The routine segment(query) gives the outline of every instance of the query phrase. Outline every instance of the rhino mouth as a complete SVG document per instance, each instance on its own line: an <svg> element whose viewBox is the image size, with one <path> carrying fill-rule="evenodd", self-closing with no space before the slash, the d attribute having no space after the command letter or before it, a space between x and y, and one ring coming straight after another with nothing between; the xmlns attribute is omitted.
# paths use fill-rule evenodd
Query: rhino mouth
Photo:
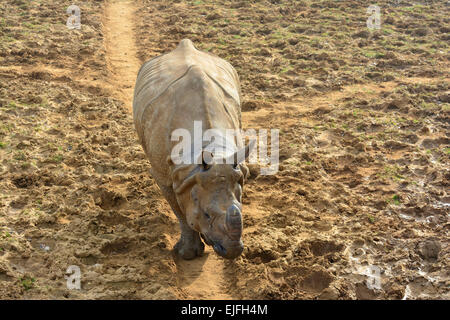
<svg viewBox="0 0 450 320"><path fill-rule="evenodd" d="M243 245L242 241L232 241L234 242L229 244L231 245L224 246L219 242L214 243L213 247L215 252L221 256L226 259L234 259L240 256L243 250Z"/></svg>
<svg viewBox="0 0 450 320"><path fill-rule="evenodd" d="M201 236L207 245L208 245L212 246L215 252L219 255L227 259L234 259L238 257L242 252L243 250L243 246L242 241L236 241L226 242L229 246L224 246L222 241L217 240L213 240L206 235L205 234L201 234Z"/></svg>
<svg viewBox="0 0 450 320"><path fill-rule="evenodd" d="M224 247L219 243L214 243L213 248L215 252L222 256L225 256L227 253L227 251L225 247Z"/></svg>

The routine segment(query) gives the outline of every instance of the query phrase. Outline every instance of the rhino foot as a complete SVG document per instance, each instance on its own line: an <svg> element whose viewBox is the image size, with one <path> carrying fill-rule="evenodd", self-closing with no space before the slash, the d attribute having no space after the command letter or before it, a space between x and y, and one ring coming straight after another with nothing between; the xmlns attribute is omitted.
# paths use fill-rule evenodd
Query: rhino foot
<svg viewBox="0 0 450 320"><path fill-rule="evenodd" d="M174 248L178 253L179 256L186 260L190 260L193 259L198 256L202 256L204 251L204 247L205 247L199 236L197 234L197 236L189 238L181 237L179 241L177 243Z"/></svg>

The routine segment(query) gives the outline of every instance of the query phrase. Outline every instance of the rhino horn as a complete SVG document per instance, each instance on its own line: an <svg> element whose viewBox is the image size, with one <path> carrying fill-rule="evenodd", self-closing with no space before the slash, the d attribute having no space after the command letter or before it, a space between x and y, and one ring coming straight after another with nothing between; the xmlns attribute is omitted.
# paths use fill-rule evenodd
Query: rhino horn
<svg viewBox="0 0 450 320"><path fill-rule="evenodd" d="M226 223L226 227L229 233L230 238L233 240L239 240L242 234L243 225L242 224L242 216L241 211L237 205L233 204L227 209L225 221Z"/></svg>

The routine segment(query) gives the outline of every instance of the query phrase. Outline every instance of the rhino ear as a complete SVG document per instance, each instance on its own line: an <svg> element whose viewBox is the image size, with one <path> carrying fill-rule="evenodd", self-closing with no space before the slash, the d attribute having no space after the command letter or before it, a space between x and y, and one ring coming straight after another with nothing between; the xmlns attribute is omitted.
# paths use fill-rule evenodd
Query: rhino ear
<svg viewBox="0 0 450 320"><path fill-rule="evenodd" d="M227 158L226 161L227 164L231 164L238 165L244 162L249 156L251 152L252 152L256 145L256 140L251 140L245 147L239 150Z"/></svg>

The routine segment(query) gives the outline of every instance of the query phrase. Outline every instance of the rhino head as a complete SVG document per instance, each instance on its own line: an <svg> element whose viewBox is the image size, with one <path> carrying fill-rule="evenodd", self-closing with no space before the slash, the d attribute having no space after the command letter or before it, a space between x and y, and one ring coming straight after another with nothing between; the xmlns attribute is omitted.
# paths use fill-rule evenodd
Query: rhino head
<svg viewBox="0 0 450 320"><path fill-rule="evenodd" d="M246 147L232 155L227 159L214 159L212 154L206 151L202 152L202 163L197 165L180 181L174 181L174 185L178 186L175 190L177 201L185 213L186 221L190 228L200 233L205 243L213 247L215 252L226 259L235 259L243 252L243 243L241 239L243 227L242 218L242 193L244 180L248 174L248 168L241 162L248 158L250 151L254 146L254 140Z"/></svg>

